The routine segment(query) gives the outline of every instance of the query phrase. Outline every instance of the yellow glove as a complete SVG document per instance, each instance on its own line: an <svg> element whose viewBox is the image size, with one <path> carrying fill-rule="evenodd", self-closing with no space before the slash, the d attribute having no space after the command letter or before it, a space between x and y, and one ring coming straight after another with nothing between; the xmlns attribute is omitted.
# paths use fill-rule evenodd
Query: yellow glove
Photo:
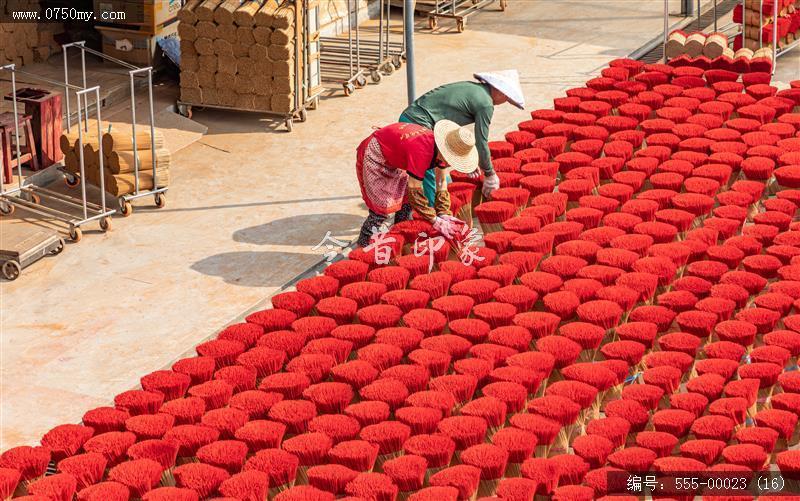
<svg viewBox="0 0 800 501"><path fill-rule="evenodd" d="M446 190L441 190L436 192L435 200L435 204L434 204L436 215L453 215L450 209L451 205L450 193Z"/></svg>

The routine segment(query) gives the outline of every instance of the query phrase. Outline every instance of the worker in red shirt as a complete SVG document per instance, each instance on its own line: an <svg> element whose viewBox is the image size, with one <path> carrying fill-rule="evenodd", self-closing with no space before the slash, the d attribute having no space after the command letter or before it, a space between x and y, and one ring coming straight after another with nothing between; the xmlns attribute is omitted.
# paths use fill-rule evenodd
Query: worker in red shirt
<svg viewBox="0 0 800 501"><path fill-rule="evenodd" d="M473 132L449 120L443 120L436 123L433 130L419 125L408 123L395 123L376 130L360 144L357 150L356 168L363 199L369 210L369 215L362 226L358 241L359 246L367 246L372 236L392 213L396 222L412 219L412 208L446 238L453 238L464 223L452 216L450 209L450 197L447 188L447 170L451 168L464 173L474 172L478 165L478 155ZM434 206L430 207L423 191L423 180L430 169L435 171L436 188Z"/></svg>

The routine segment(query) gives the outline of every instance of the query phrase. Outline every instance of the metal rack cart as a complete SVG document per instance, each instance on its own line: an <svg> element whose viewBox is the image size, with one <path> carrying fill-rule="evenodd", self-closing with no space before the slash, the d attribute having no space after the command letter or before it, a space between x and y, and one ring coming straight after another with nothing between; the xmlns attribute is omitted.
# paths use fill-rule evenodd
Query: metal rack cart
<svg viewBox="0 0 800 501"><path fill-rule="evenodd" d="M717 0L712 0L713 18L713 26L714 32L722 32L728 34L730 41L737 36L745 36L745 31L744 27L746 23L744 18L742 23L730 23L721 27L718 26ZM796 40L790 44L782 47L778 47L777 38L778 38L777 23L773 21L772 32L774 44L771 44L773 65L772 72L774 74L777 64L777 59L796 47L800 46L800 39ZM666 47L669 35L669 0L664 0L664 18L663 47ZM763 0L759 0L759 47L764 48L763 32L761 28L763 25ZM697 30L702 32L701 19L702 15L700 10L701 6L701 1L697 0ZM773 20L779 18L778 1L772 3L774 8L773 15ZM744 10L745 4L745 0L741 0L740 4ZM664 51L663 59L666 64L666 51ZM733 33L727 33L731 31L733 29Z"/></svg>
<svg viewBox="0 0 800 501"><path fill-rule="evenodd" d="M70 238L77 243L82 237L82 226L97 220L102 230L107 231L111 226L110 216L117 211L106 206L105 191L101 189L101 203L97 204L87 201L85 184L82 184L81 198L79 199L33 184L24 184L21 161L17 163L17 186L6 189L0 186L0 214L11 215L17 206L38 215L54 219L68 225ZM70 89L74 89L79 103L82 97L85 104L84 113L78 108L78 123L80 156L80 169L82 176L85 168L83 153L84 129L88 132L89 117L88 112L90 94L94 94L98 137L101 137L100 87L83 88L71 85L66 80L63 84L17 69L14 63L0 67L0 71L10 71L11 77L15 128L16 156L21 159L18 101L15 76L19 73L42 82L64 86L68 103ZM80 211L81 216L76 216L43 204L41 200L48 200ZM102 164L103 160L102 145L100 141L99 147L101 175L102 180Z"/></svg>
<svg viewBox="0 0 800 501"><path fill-rule="evenodd" d="M774 9L773 12L772 37L773 43L771 44L773 59L772 73L774 74L777 64L777 59L791 50L800 45L800 39L794 41L788 45L782 47L778 47L778 25L777 20L779 16L778 2L774 0L773 5ZM762 26L763 26L763 0L760 0L759 5L759 46L763 48L764 46Z"/></svg>
<svg viewBox="0 0 800 501"><path fill-rule="evenodd" d="M134 162L134 192L119 197L120 213L124 216L129 216L133 212L132 200L153 195L156 208L161 208L165 206L166 202L165 194L169 187L158 187L157 174L153 94L152 67L141 68L94 50L85 46L85 40L62 45L64 65L65 82L69 82L68 57L68 48L75 47L81 51L81 63L82 81L86 86L86 75L85 56L87 52L129 70L130 85L132 141ZM143 75L147 80L151 159L152 164L153 188L144 190L140 189L140 165L136 141L136 106L135 79ZM66 173L65 180L69 186L75 186L84 179L82 170L81 178L77 178L74 174ZM67 122L67 131L70 127L70 102L68 96L66 100ZM81 104L79 99L77 104L79 117ZM105 178L101 173L101 185ZM103 166L101 158L100 167L102 173ZM105 194L105 185L100 188ZM88 105L84 100L84 107ZM102 157L102 148L99 153Z"/></svg>
<svg viewBox="0 0 800 501"><path fill-rule="evenodd" d="M433 11L428 13L428 25L430 29L435 29L438 24L438 18L452 19L456 20L457 32L463 32L466 27L467 18L484 9L495 2L497 0L436 0ZM505 11L509 0L498 0L500 11Z"/></svg>
<svg viewBox="0 0 800 501"><path fill-rule="evenodd" d="M322 37L322 62L326 80L340 82L346 95L351 95L356 89L367 85L366 74L375 83L379 83L384 75L388 75L401 68L405 57L405 39L398 41L392 41L391 2L387 0L379 0L379 24L377 29L366 29L359 27L358 16L358 4L353 9L352 0L347 0L349 30L347 37ZM374 33L377 37L361 37L364 30Z"/></svg>
<svg viewBox="0 0 800 501"><path fill-rule="evenodd" d="M401 68L405 57L405 40L403 36L400 42L391 40L391 2L387 0L380 0L379 5L380 14L379 19L379 25L377 29L378 39L367 39L362 41L362 53L366 58L368 66L371 70L370 75L374 82L380 81L381 73L388 75ZM403 24L406 18L403 14Z"/></svg>
<svg viewBox="0 0 800 501"><path fill-rule="evenodd" d="M211 105L200 103L194 103L178 100L176 104L179 113L185 117L192 118L192 107L253 113L257 113L282 119L288 132L292 132L294 121L306 122L308 110L317 108L322 90L310 77L315 78L319 75L319 58L315 57L314 44L318 40L310 40L305 31L303 23L295 22L295 32L294 47L295 51L294 64L295 75L294 82L294 96L293 109L287 112L280 112L264 110L254 110L218 105ZM295 7L295 20L300 19L304 8L303 2L313 3L313 0L291 0ZM304 73L302 80L300 76L300 61L303 55ZM318 66L315 72L313 65Z"/></svg>
<svg viewBox="0 0 800 501"><path fill-rule="evenodd" d="M361 88L367 84L366 70L362 67L361 53L361 41L358 17L358 3L353 9L353 0L347 0L348 35L346 39L334 37L320 37L320 61L323 80L338 82L343 86L345 95L351 95L357 88Z"/></svg>

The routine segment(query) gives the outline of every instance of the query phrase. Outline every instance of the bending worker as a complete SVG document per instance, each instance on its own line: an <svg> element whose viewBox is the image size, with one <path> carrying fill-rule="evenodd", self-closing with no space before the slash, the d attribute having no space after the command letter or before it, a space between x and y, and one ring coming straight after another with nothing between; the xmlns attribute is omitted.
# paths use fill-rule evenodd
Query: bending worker
<svg viewBox="0 0 800 501"><path fill-rule="evenodd" d="M447 169L452 168L465 173L474 172L478 164L478 154L473 133L451 121L443 120L436 123L432 130L419 125L407 123L395 123L376 130L358 146L356 168L363 199L369 210L369 215L362 226L358 242L361 247L368 245L373 234L391 214L395 214L395 222L412 219L412 208L432 224L436 230L449 239L453 238L464 223L452 216L450 209L450 197L447 188ZM435 192L432 206L427 203L421 183L429 172L434 179Z"/></svg>
<svg viewBox="0 0 800 501"><path fill-rule="evenodd" d="M488 198L493 190L499 188L499 179L493 169L488 145L489 129L495 105L509 102L520 109L524 109L524 98L516 69L495 72L477 73L474 76L478 82L464 81L443 85L428 92L409 105L400 116L399 121L416 124L431 128L440 120L450 120L462 126L474 123L474 133L479 160L479 165L484 175L482 194ZM424 180L424 193L430 204L434 204L435 190L434 173L429 171ZM471 173L471 177L478 177L480 173L477 169Z"/></svg>

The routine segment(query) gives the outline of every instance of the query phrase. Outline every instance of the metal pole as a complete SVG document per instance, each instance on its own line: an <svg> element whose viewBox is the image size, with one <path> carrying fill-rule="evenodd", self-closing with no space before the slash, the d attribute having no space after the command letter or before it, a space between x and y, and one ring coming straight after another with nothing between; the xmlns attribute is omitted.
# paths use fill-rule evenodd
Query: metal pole
<svg viewBox="0 0 800 501"><path fill-rule="evenodd" d="M353 66L353 29L352 25L353 21L352 6L351 0L347 0L348 18L348 47L349 59L350 71L349 78L352 78L355 74Z"/></svg>
<svg viewBox="0 0 800 501"><path fill-rule="evenodd" d="M80 125L82 122L82 115L80 103L80 98L83 91L77 91L78 101L77 111L78 117L78 139L79 149L80 177L83 205L83 220L88 219L86 199L86 183L84 157L83 127ZM88 123L88 116L87 118L87 125Z"/></svg>
<svg viewBox="0 0 800 501"><path fill-rule="evenodd" d="M714 25L714 32L716 33L718 30L718 26L717 5L717 0L711 0L713 1L713 5Z"/></svg>
<svg viewBox="0 0 800 501"><path fill-rule="evenodd" d="M403 9L402 13L403 23L402 28L403 26L403 32L405 32L405 20L406 4L404 0L403 5ZM404 55L406 51L406 43L405 36L403 36L402 39L402 54Z"/></svg>
<svg viewBox="0 0 800 501"><path fill-rule="evenodd" d="M666 49L668 41L669 19L669 0L664 0L664 14L663 45L663 61L665 65L667 62L667 58Z"/></svg>
<svg viewBox="0 0 800 501"><path fill-rule="evenodd" d="M20 139L19 124L19 116L16 89L15 64L10 66L12 78L12 85L13 107L15 129L15 133L16 147L15 145L16 152L18 175L18 188L22 190L22 176Z"/></svg>
<svg viewBox="0 0 800 501"><path fill-rule="evenodd" d="M759 5L759 22L758 26L759 42L759 48L763 48L763 32L762 28L763 22L763 0L760 0Z"/></svg>
<svg viewBox="0 0 800 501"><path fill-rule="evenodd" d="M773 27L772 60L772 74L774 75L777 62L778 33L777 26L778 28L778 17L779 13L778 8L778 1L773 2L774 7L773 20L772 19Z"/></svg>
<svg viewBox="0 0 800 501"><path fill-rule="evenodd" d="M130 71L130 78L131 102L132 132L132 143L134 162L134 193L138 195L139 187L139 164L136 131L136 114L135 91L134 89L135 85L134 80L136 71Z"/></svg>
<svg viewBox="0 0 800 501"><path fill-rule="evenodd" d="M416 99L415 80L414 37L413 39L414 27L414 0L404 0L404 39L407 64L406 63L407 93L408 103L410 104Z"/></svg>
<svg viewBox="0 0 800 501"><path fill-rule="evenodd" d="M153 95L152 72L152 67L147 69L148 81L148 90L150 122L151 144L151 154L153 173L153 190L158 189L156 167L156 155L155 136L154 113ZM296 103L299 96L297 90L295 93L295 101ZM294 58L296 67L298 63L298 58ZM299 44L299 39L294 42ZM297 78L298 73L295 73L295 78Z"/></svg>
<svg viewBox="0 0 800 501"><path fill-rule="evenodd" d="M71 132L70 131L70 121L71 123L70 114L69 81L68 73L68 69L67 52L68 46L64 45L62 49L64 64L64 71L65 93L66 108L67 122L67 133Z"/></svg>
<svg viewBox="0 0 800 501"><path fill-rule="evenodd" d="M104 155L102 141L100 96L99 85L94 88L96 100L97 130L99 165L101 202L102 212L106 213L106 199L105 194L106 192L104 180ZM84 202L84 210L86 206Z"/></svg>
<svg viewBox="0 0 800 501"><path fill-rule="evenodd" d="M356 35L356 59L357 71L361 71L362 67L361 63L360 38L360 33L358 21L358 14L359 6L357 1L356 3L354 13L354 19Z"/></svg>
<svg viewBox="0 0 800 501"><path fill-rule="evenodd" d="M391 31L391 4L389 0L385 0L386 8L386 23L385 48L384 52L387 58L391 57L390 56L390 39L389 39Z"/></svg>
<svg viewBox="0 0 800 501"><path fill-rule="evenodd" d="M698 31L702 31L701 20L701 0L697 0L697 8L696 12L697 16L697 29Z"/></svg>
<svg viewBox="0 0 800 501"><path fill-rule="evenodd" d="M380 14L379 19L379 32L378 43L379 47L378 52L378 65L380 65L384 58L384 39L383 41L384 33L384 17L385 13L384 8L384 4L383 0L380 0L379 3Z"/></svg>
<svg viewBox="0 0 800 501"><path fill-rule="evenodd" d="M82 81L83 83L83 88L86 89L87 85L86 77L85 54L82 46L79 46L81 49ZM89 118L88 107L88 98L87 94L83 94L84 104L84 108L86 120L85 130L88 132L88 122ZM98 107L99 105L99 93L98 95ZM80 106L80 101L78 105Z"/></svg>

